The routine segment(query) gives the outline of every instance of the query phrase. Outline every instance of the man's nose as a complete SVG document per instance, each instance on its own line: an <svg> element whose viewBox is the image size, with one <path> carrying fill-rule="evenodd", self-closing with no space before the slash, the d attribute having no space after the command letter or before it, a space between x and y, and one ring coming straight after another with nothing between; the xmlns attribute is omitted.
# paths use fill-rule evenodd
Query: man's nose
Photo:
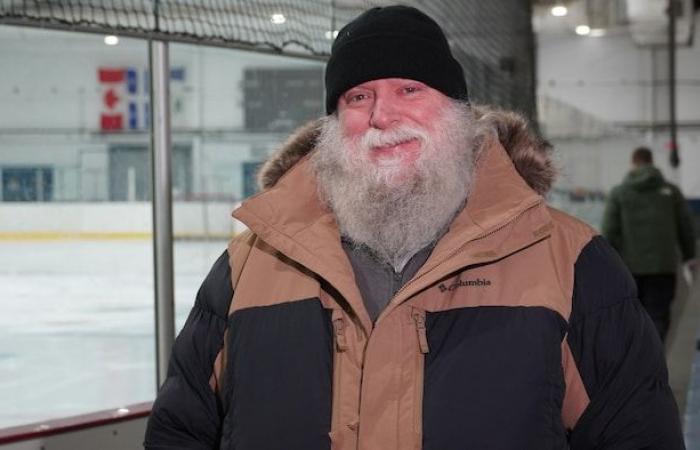
<svg viewBox="0 0 700 450"><path fill-rule="evenodd" d="M372 107L370 119L370 126L377 129L386 129L390 128L399 122L399 116L398 111L391 101L383 98L376 98Z"/></svg>

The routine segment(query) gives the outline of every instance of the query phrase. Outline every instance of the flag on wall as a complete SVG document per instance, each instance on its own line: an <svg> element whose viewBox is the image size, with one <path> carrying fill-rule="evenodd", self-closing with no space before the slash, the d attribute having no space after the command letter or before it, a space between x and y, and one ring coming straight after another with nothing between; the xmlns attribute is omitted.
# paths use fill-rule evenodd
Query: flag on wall
<svg viewBox="0 0 700 450"><path fill-rule="evenodd" d="M135 98L138 93L138 81L136 68L119 68L99 67L98 72L98 78L102 91L101 97L102 101L100 119L100 128L104 131L113 131L138 128L138 111Z"/></svg>
<svg viewBox="0 0 700 450"><path fill-rule="evenodd" d="M134 67L99 67L97 75L101 90L100 127L102 131L115 131L149 129L149 70L140 70ZM183 100L181 95L186 78L185 67L174 67L170 69L171 91L171 100L175 106L172 110L174 116L181 112Z"/></svg>

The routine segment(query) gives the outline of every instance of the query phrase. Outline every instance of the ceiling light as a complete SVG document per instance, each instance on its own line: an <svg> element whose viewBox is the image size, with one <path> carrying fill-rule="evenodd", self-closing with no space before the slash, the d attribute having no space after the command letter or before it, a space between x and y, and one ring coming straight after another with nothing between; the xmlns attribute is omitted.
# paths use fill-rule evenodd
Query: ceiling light
<svg viewBox="0 0 700 450"><path fill-rule="evenodd" d="M584 36L584 35L588 35L591 31L590 27L587 25L578 25L575 30L576 34Z"/></svg>
<svg viewBox="0 0 700 450"><path fill-rule="evenodd" d="M272 14L271 18L271 22L275 24L282 24L286 22L286 18L283 14L275 13L277 14Z"/></svg>
<svg viewBox="0 0 700 450"><path fill-rule="evenodd" d="M118 44L119 42L119 40L117 36L113 35L108 35L104 37L104 43L107 45L113 46Z"/></svg>
<svg viewBox="0 0 700 450"><path fill-rule="evenodd" d="M553 16L560 17L566 16L568 14L568 10L566 6L561 5L557 5L553 7L552 7L550 12Z"/></svg>
<svg viewBox="0 0 700 450"><path fill-rule="evenodd" d="M337 37L339 32L338 30L329 31L331 30L325 32L325 37L328 39L333 39Z"/></svg>
<svg viewBox="0 0 700 450"><path fill-rule="evenodd" d="M591 29L589 35L592 37L601 37L605 35L606 34L606 30L604 29Z"/></svg>

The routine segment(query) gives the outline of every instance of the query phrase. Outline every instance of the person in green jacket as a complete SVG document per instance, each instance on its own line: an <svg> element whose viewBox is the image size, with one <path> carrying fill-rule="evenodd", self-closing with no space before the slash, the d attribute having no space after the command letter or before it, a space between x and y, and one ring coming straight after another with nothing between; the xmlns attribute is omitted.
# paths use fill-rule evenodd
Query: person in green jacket
<svg viewBox="0 0 700 450"><path fill-rule="evenodd" d="M632 154L632 169L621 183L610 192L603 219L602 233L619 253L635 278L639 298L655 324L663 341L666 337L670 323L670 306L675 295L676 275L679 249L681 258L693 270L697 264L695 258L696 246L691 215L686 201L678 187L666 181L658 168L654 166L652 153L648 148L639 147Z"/></svg>

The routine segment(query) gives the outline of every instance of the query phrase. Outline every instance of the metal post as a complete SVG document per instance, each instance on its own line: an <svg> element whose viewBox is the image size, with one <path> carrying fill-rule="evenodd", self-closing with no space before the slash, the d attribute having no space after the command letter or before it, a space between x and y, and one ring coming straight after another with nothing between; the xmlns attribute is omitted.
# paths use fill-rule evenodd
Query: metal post
<svg viewBox="0 0 700 450"><path fill-rule="evenodd" d="M152 175L153 197L152 195L155 293L156 360L157 364L157 385L160 386L166 378L169 355L175 338L173 265L172 203L171 150L170 130L169 69L168 44L162 41L150 40L149 45L151 84L151 107Z"/></svg>
<svg viewBox="0 0 700 450"><path fill-rule="evenodd" d="M668 12L669 16L668 37L669 67L669 105L670 109L669 113L670 129L670 165L675 168L679 166L680 160L678 152L677 137L676 100L676 35L676 0L669 0Z"/></svg>

